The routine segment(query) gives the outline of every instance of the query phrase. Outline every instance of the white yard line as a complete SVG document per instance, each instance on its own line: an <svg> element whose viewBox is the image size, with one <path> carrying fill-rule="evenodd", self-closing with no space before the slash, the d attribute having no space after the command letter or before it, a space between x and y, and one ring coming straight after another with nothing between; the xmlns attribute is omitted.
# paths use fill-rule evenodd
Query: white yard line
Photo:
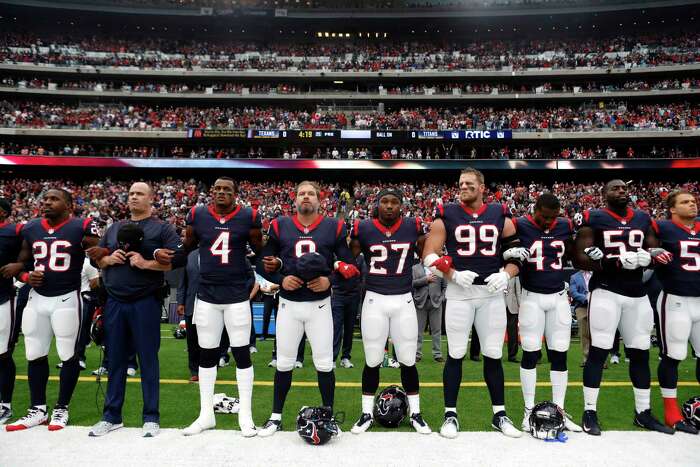
<svg viewBox="0 0 700 467"><path fill-rule="evenodd" d="M546 443L525 435L519 439L511 439L494 432L464 432L456 440L446 440L435 434L426 436L413 433L368 433L358 436L346 433L324 446L308 446L293 432L281 432L270 438L243 438L235 431L214 430L186 439L177 429L165 429L156 438L143 439L139 428L123 428L100 438L89 438L87 427L69 427L59 432L50 432L43 426L21 432L7 433L0 430L0 465L4 467L71 466L161 466L298 466L320 465L337 466L428 466L465 465L502 467L507 466L625 466L698 466L697 448L700 444L700 437L678 433L672 436L645 432L606 432L600 437L572 433L567 443Z"/></svg>

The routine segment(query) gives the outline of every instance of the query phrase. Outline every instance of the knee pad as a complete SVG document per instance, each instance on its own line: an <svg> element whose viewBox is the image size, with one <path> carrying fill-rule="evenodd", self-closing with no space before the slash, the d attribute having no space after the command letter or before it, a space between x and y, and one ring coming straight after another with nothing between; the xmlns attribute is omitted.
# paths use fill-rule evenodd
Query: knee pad
<svg viewBox="0 0 700 467"><path fill-rule="evenodd" d="M329 358L325 358L319 359L313 358L313 354L312 357L314 366L317 371L323 373L331 372L333 369L333 363L332 356Z"/></svg>
<svg viewBox="0 0 700 467"><path fill-rule="evenodd" d="M649 350L644 350L625 347L625 354L630 361L630 363L648 364L649 360Z"/></svg>
<svg viewBox="0 0 700 467"><path fill-rule="evenodd" d="M213 349L201 349L200 354L199 362L199 366L203 368L212 368L217 366L219 359L220 353L218 347Z"/></svg>
<svg viewBox="0 0 700 467"><path fill-rule="evenodd" d="M252 362L250 356L250 350L249 346L243 346L241 347L232 347L231 352L234 358L236 365L238 369L244 369L248 368L252 366Z"/></svg>
<svg viewBox="0 0 700 467"><path fill-rule="evenodd" d="M539 358L540 352L538 351L523 351L522 356L521 364L521 368L528 370L536 368L537 362Z"/></svg>
<svg viewBox="0 0 700 467"><path fill-rule="evenodd" d="M416 349L414 348L406 349L404 346L396 350L397 359L402 366L410 367L415 365L416 361Z"/></svg>
<svg viewBox="0 0 700 467"><path fill-rule="evenodd" d="M605 362L609 353L609 350L600 348L599 347L591 346L589 352L588 360L594 363L600 364L602 366Z"/></svg>
<svg viewBox="0 0 700 467"><path fill-rule="evenodd" d="M567 371L567 363L566 359L567 357L567 352L560 352L552 350L547 351L549 361L550 361L552 371Z"/></svg>
<svg viewBox="0 0 700 467"><path fill-rule="evenodd" d="M384 347L373 347L365 346L365 355L366 365L370 367L376 367L380 365L383 361L384 355Z"/></svg>

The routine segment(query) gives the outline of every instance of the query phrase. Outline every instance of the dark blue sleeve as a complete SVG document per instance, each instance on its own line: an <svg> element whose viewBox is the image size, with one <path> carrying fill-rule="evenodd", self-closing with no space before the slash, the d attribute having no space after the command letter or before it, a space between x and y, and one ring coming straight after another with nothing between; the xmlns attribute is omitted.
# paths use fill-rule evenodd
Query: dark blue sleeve
<svg viewBox="0 0 700 467"><path fill-rule="evenodd" d="M184 248L180 238L172 225L163 223L162 225L161 238L163 248L169 249L175 252L172 262L172 269L176 269L185 266L187 262L187 253Z"/></svg>
<svg viewBox="0 0 700 467"><path fill-rule="evenodd" d="M343 223L339 230L336 238L335 253L337 258L341 261L350 264L357 264L348 245L347 238L347 232L344 223Z"/></svg>
<svg viewBox="0 0 700 467"><path fill-rule="evenodd" d="M187 268L185 265L183 275L178 286L176 296L176 300L178 305L186 305L186 301L188 280L188 275Z"/></svg>

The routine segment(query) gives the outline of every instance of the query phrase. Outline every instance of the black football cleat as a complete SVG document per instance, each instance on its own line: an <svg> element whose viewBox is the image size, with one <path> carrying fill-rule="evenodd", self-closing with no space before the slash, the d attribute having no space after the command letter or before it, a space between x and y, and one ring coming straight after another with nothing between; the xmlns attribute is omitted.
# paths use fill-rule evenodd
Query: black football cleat
<svg viewBox="0 0 700 467"><path fill-rule="evenodd" d="M675 431L690 434L696 435L700 432L699 431L696 427L683 420L678 422L674 424L673 429L675 429Z"/></svg>
<svg viewBox="0 0 700 467"><path fill-rule="evenodd" d="M652 414L650 409L648 409L636 414L634 420L634 424L638 426L646 429L651 431L655 431L671 435L674 434L674 429L663 424L656 419Z"/></svg>
<svg viewBox="0 0 700 467"><path fill-rule="evenodd" d="M593 410L587 410L583 412L582 423L582 427L584 432L590 435L597 436L601 436L601 429L598 421L597 412Z"/></svg>

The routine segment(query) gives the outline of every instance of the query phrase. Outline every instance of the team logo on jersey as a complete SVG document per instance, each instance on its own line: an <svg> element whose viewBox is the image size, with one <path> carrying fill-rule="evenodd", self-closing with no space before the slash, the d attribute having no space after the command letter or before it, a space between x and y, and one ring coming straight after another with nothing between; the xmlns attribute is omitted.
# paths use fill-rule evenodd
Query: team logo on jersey
<svg viewBox="0 0 700 467"><path fill-rule="evenodd" d="M220 218L219 220L220 224L225 224L226 220L224 218Z"/></svg>
<svg viewBox="0 0 700 467"><path fill-rule="evenodd" d="M386 231L385 234L387 237L391 237L392 233L390 231Z"/></svg>

